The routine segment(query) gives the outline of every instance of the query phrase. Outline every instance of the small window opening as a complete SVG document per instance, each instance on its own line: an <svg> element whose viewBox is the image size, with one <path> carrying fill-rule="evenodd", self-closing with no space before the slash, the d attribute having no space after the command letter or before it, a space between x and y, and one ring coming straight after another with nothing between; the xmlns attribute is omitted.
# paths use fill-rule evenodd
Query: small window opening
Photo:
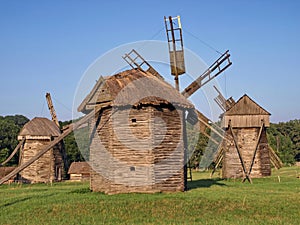
<svg viewBox="0 0 300 225"><path fill-rule="evenodd" d="M130 171L135 171L135 167L133 166L131 166L130 169Z"/></svg>
<svg viewBox="0 0 300 225"><path fill-rule="evenodd" d="M134 117L132 120L132 123L136 123L137 121Z"/></svg>

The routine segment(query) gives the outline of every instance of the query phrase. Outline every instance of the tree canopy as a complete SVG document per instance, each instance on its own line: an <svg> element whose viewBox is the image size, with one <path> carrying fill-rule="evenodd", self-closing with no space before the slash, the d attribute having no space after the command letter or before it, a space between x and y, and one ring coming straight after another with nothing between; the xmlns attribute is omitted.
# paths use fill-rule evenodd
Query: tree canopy
<svg viewBox="0 0 300 225"><path fill-rule="evenodd" d="M286 164L294 164L296 160L297 161L300 161L300 120L290 120L292 121L285 122L281 122L277 124L271 124L269 129L267 131L269 143L274 150L278 153L282 161Z"/></svg>
<svg viewBox="0 0 300 225"><path fill-rule="evenodd" d="M7 159L17 145L18 143L17 137L21 129L24 125L26 123L30 120L24 116L20 115L16 115L14 116L0 116L0 162L2 162L6 159ZM8 164L9 165L14 165L18 164L18 154L16 154Z"/></svg>

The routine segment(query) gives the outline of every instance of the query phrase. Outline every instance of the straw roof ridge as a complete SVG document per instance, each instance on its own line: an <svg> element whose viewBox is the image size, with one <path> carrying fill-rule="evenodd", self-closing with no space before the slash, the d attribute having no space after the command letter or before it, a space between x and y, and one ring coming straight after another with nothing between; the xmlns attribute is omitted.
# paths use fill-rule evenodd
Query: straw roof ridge
<svg viewBox="0 0 300 225"><path fill-rule="evenodd" d="M90 170L91 168L88 162L73 162L70 166L69 171L68 169L68 174L81 174L86 173L84 174L90 173Z"/></svg>
<svg viewBox="0 0 300 225"><path fill-rule="evenodd" d="M47 118L39 117L35 117L24 125L19 134L19 136L24 136L28 135L33 136L52 136L56 137L60 135L61 133L59 127L52 121Z"/></svg>
<svg viewBox="0 0 300 225"><path fill-rule="evenodd" d="M85 107L90 103L95 104L100 104L104 102L104 101L101 95L103 91L100 91L101 88L106 90L111 100L109 101L111 106L119 106L147 104L159 105L162 104L172 104L172 105L184 108L194 108L193 104L183 96L171 85L162 79L155 76L148 72L143 71L138 69L130 69L116 74L108 77L101 77L91 92L80 105L79 111L84 111ZM135 100L136 98L137 102L131 102ZM96 101L94 98L98 97ZM98 94L98 96L94 96Z"/></svg>

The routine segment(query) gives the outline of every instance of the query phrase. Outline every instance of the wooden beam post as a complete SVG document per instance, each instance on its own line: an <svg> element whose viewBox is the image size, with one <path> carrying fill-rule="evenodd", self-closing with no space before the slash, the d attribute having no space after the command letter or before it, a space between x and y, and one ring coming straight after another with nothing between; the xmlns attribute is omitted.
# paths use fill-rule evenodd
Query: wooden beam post
<svg viewBox="0 0 300 225"><path fill-rule="evenodd" d="M249 175L248 174L247 170L242 157L237 141L234 133L232 129L232 127L230 121L229 122L228 126L231 132L234 142L239 158L243 169L243 171L245 175L245 177L242 182L243 182L247 179L252 185L252 181Z"/></svg>
<svg viewBox="0 0 300 225"><path fill-rule="evenodd" d="M16 154L19 149L23 144L25 140L25 138L23 138L19 143L11 154L5 161L0 164L0 167L3 166L12 159L12 157Z"/></svg>

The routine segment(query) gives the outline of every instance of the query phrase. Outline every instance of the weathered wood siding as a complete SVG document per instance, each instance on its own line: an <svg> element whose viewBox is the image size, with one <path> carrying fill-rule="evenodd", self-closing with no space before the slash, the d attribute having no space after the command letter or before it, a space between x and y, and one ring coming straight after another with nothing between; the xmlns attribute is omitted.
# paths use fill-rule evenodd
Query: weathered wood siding
<svg viewBox="0 0 300 225"><path fill-rule="evenodd" d="M154 151L154 165L155 187L158 190L164 192L169 192L184 191L186 187L185 186L185 180L186 172L184 169L184 144L183 131L185 120L182 115L182 111L172 110L166 108L162 108L164 109L154 110L154 119L152 120L154 137L153 138L155 146ZM155 118L159 118L159 120L155 120ZM160 122L160 119L165 122Z"/></svg>
<svg viewBox="0 0 300 225"><path fill-rule="evenodd" d="M223 127L227 128L229 124L229 120L231 125L231 126L235 128L257 127L261 127L262 121L264 121L265 126L268 127L270 126L269 117L271 116L267 115L227 115L225 114L223 122Z"/></svg>
<svg viewBox="0 0 300 225"><path fill-rule="evenodd" d="M227 128L225 136L229 141L225 142L223 159L222 174L223 178L239 178L244 177L244 175L241 163L230 131ZM242 128L238 129L233 129L243 160L248 172L250 167L252 159L255 149L258 138L260 128ZM266 134L266 128L262 132L262 133L251 174L249 175L252 177L262 177L271 175L271 166L268 148L268 144Z"/></svg>
<svg viewBox="0 0 300 225"><path fill-rule="evenodd" d="M90 160L92 168L91 177L91 190L103 192L110 194L133 192L165 192L184 191L185 187L184 152L182 133L182 112L166 107L144 106L140 108L128 109L121 109L112 115L112 108L106 109L91 121L91 135L92 139L90 147ZM124 120L129 122L124 124Z"/></svg>
<svg viewBox="0 0 300 225"><path fill-rule="evenodd" d="M32 183L45 182L43 183L61 180L64 173L62 156L61 151L61 145L56 145L56 146L43 155L42 157L26 168L21 172L20 171L21 180L25 182ZM39 140L26 140L23 147L20 162L22 164L28 161L34 156L42 149L48 145L50 141L50 137L49 139Z"/></svg>
<svg viewBox="0 0 300 225"><path fill-rule="evenodd" d="M70 174L70 180L73 181L89 181L90 179L90 174Z"/></svg>

